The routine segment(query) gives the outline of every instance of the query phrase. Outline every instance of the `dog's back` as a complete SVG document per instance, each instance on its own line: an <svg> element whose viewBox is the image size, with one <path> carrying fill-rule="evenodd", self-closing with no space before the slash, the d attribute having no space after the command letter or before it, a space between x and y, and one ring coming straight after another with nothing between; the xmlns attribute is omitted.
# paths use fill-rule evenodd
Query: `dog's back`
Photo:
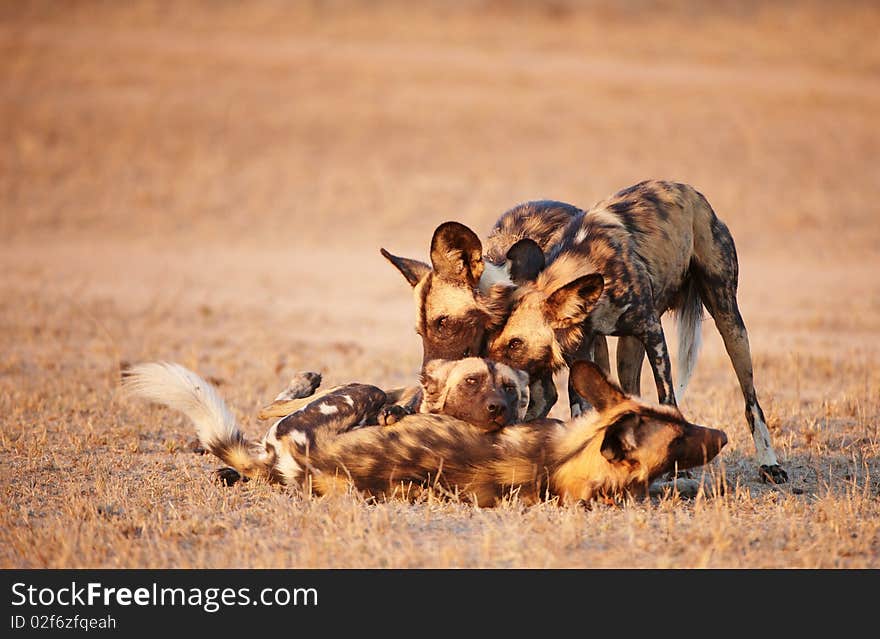
<svg viewBox="0 0 880 639"><path fill-rule="evenodd" d="M544 254L547 262L551 261L563 246L567 229L577 220L583 217L584 211L573 205L557 201L541 200L527 202L516 206L503 213L493 226L483 247L485 260L497 265L502 265L506 262L508 251L520 240L528 238L535 242Z"/></svg>

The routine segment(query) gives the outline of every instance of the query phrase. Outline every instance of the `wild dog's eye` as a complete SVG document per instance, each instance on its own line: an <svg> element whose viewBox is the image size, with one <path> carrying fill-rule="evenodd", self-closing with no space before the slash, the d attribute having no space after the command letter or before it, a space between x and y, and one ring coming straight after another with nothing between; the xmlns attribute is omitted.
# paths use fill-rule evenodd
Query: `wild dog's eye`
<svg viewBox="0 0 880 639"><path fill-rule="evenodd" d="M471 351L470 347L466 348L463 355L465 359L466 358L470 357L471 353Z"/></svg>
<svg viewBox="0 0 880 639"><path fill-rule="evenodd" d="M503 385L503 387L504 391L509 394L516 394L517 391L517 387L513 384L511 383L507 383Z"/></svg>
<svg viewBox="0 0 880 639"><path fill-rule="evenodd" d="M523 340L516 338L512 338L508 343L507 348L511 351L515 351L521 349L523 345Z"/></svg>
<svg viewBox="0 0 880 639"><path fill-rule="evenodd" d="M435 320L435 325L438 330L442 330L447 322L448 318L447 316L441 316Z"/></svg>
<svg viewBox="0 0 880 639"><path fill-rule="evenodd" d="M469 377L465 380L468 385L476 385L478 380L474 377Z"/></svg>

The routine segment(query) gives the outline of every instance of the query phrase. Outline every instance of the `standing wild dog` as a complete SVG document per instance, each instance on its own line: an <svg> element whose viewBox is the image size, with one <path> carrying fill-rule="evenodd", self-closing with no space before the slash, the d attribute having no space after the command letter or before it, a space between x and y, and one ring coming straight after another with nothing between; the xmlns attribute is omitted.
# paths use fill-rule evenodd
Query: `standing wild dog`
<svg viewBox="0 0 880 639"><path fill-rule="evenodd" d="M647 352L661 404L676 405L670 361L660 316L669 309L676 313L679 327L679 356L678 395L684 391L698 353L703 304L709 310L721 335L739 381L763 479L778 483L787 481L787 473L779 466L753 383L753 371L747 332L737 305L738 263L733 237L703 196L689 185L660 181L646 181L630 187L600 202L569 225L557 256L531 281L515 290L512 310L502 330L491 337L487 355L527 372L534 378L551 378L554 371L583 356L596 335L618 335L618 376L626 392L638 395L642 358ZM520 249L540 260L540 247L526 243Z"/></svg>
<svg viewBox="0 0 880 639"><path fill-rule="evenodd" d="M485 250L479 238L471 229L457 222L447 222L438 226L433 235L430 248L431 266L418 260L395 256L382 249L380 253L398 269L412 287L416 304L416 331L421 337L423 348L423 366L432 359L452 360L485 353L487 334L501 327L507 318L513 287L534 278L547 261L552 260L562 247L565 233L573 221L583 216L583 211L571 205L553 201L535 201L518 205L501 215L487 238ZM539 384L532 383L530 416L547 413L557 399L555 384L542 378ZM607 348L598 350L596 359L608 370ZM603 337L599 347L606 346Z"/></svg>
<svg viewBox="0 0 880 639"><path fill-rule="evenodd" d="M260 444L248 442L216 390L192 372L173 364L144 364L129 369L123 382L130 391L183 412L195 423L202 445L247 478L260 477L273 481L302 484L322 495L353 487L365 494L383 498L416 496L422 488L438 488L489 507L513 492L528 503L556 495L566 502L644 494L653 479L676 468L692 468L715 458L727 441L724 432L688 423L674 406L653 406L627 396L593 364L580 362L571 367L576 390L589 400L596 409L567 423L552 420L519 424L489 432L447 415L413 414L390 426L355 428L384 399L379 388L358 384L340 387L307 405L301 419L278 421ZM446 381L451 393L468 381Z"/></svg>

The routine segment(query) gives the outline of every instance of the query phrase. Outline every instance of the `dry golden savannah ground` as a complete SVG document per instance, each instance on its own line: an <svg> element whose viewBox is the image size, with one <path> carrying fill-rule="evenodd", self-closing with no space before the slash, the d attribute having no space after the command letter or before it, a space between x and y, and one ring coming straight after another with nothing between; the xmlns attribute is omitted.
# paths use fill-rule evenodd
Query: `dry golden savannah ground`
<svg viewBox="0 0 880 639"><path fill-rule="evenodd" d="M880 11L874 3L559 2L316 3L10 2L0 5L0 474L0 567L623 567L880 568L880 43ZM663 498L587 508L549 503L526 508L515 500L490 510L450 501L368 503L354 495L320 498L257 482L225 488L211 479L218 460L192 452L193 427L179 414L119 395L119 362L175 360L214 381L252 437L266 429L255 415L298 370L320 370L327 385L357 380L388 387L414 382L421 357L409 287L378 250L426 259L432 229L447 219L459 220L485 236L499 213L522 201L549 197L587 207L615 191L649 177L689 182L704 193L734 234L741 265L739 298L752 343L758 393L790 483L761 484L736 378L711 318L703 323L704 348L681 408L690 420L726 430L730 443L705 472L728 486L723 495ZM656 399L647 365L641 388ZM554 416L568 411L564 392Z"/></svg>

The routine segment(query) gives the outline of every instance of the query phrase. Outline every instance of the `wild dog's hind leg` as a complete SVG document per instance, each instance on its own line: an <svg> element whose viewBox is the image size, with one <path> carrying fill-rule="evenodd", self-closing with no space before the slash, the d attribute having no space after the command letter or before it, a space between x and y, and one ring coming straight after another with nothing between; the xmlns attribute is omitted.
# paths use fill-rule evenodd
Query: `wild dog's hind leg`
<svg viewBox="0 0 880 639"><path fill-rule="evenodd" d="M758 402L753 377L753 368L747 331L738 308L735 296L735 290L725 286L717 288L705 286L701 292L705 304L713 318L735 370L745 400L745 413L754 442L762 481L776 483L784 483L788 481L787 473L779 464L771 442L771 436L762 410Z"/></svg>
<svg viewBox="0 0 880 639"><path fill-rule="evenodd" d="M262 420L286 416L305 406L308 402L303 400L312 396L320 385L322 380L321 374L313 372L297 372L291 380L287 388L277 395L272 403L262 408L257 417Z"/></svg>
<svg viewBox="0 0 880 639"><path fill-rule="evenodd" d="M752 362L747 331L739 311L736 297L738 282L738 261L734 241L726 225L717 218L703 197L702 202L702 219L695 222L693 273L697 278L698 289L704 305L712 316L723 341L736 373L745 401L745 411L754 442L762 480L782 484L788 480L787 474L780 466L772 447L770 434L754 388Z"/></svg>
<svg viewBox="0 0 880 639"><path fill-rule="evenodd" d="M636 396L640 395L640 387L642 364L645 354L645 347L639 339L629 336L622 336L618 338L617 351L617 366L618 378L622 388L627 394Z"/></svg>

